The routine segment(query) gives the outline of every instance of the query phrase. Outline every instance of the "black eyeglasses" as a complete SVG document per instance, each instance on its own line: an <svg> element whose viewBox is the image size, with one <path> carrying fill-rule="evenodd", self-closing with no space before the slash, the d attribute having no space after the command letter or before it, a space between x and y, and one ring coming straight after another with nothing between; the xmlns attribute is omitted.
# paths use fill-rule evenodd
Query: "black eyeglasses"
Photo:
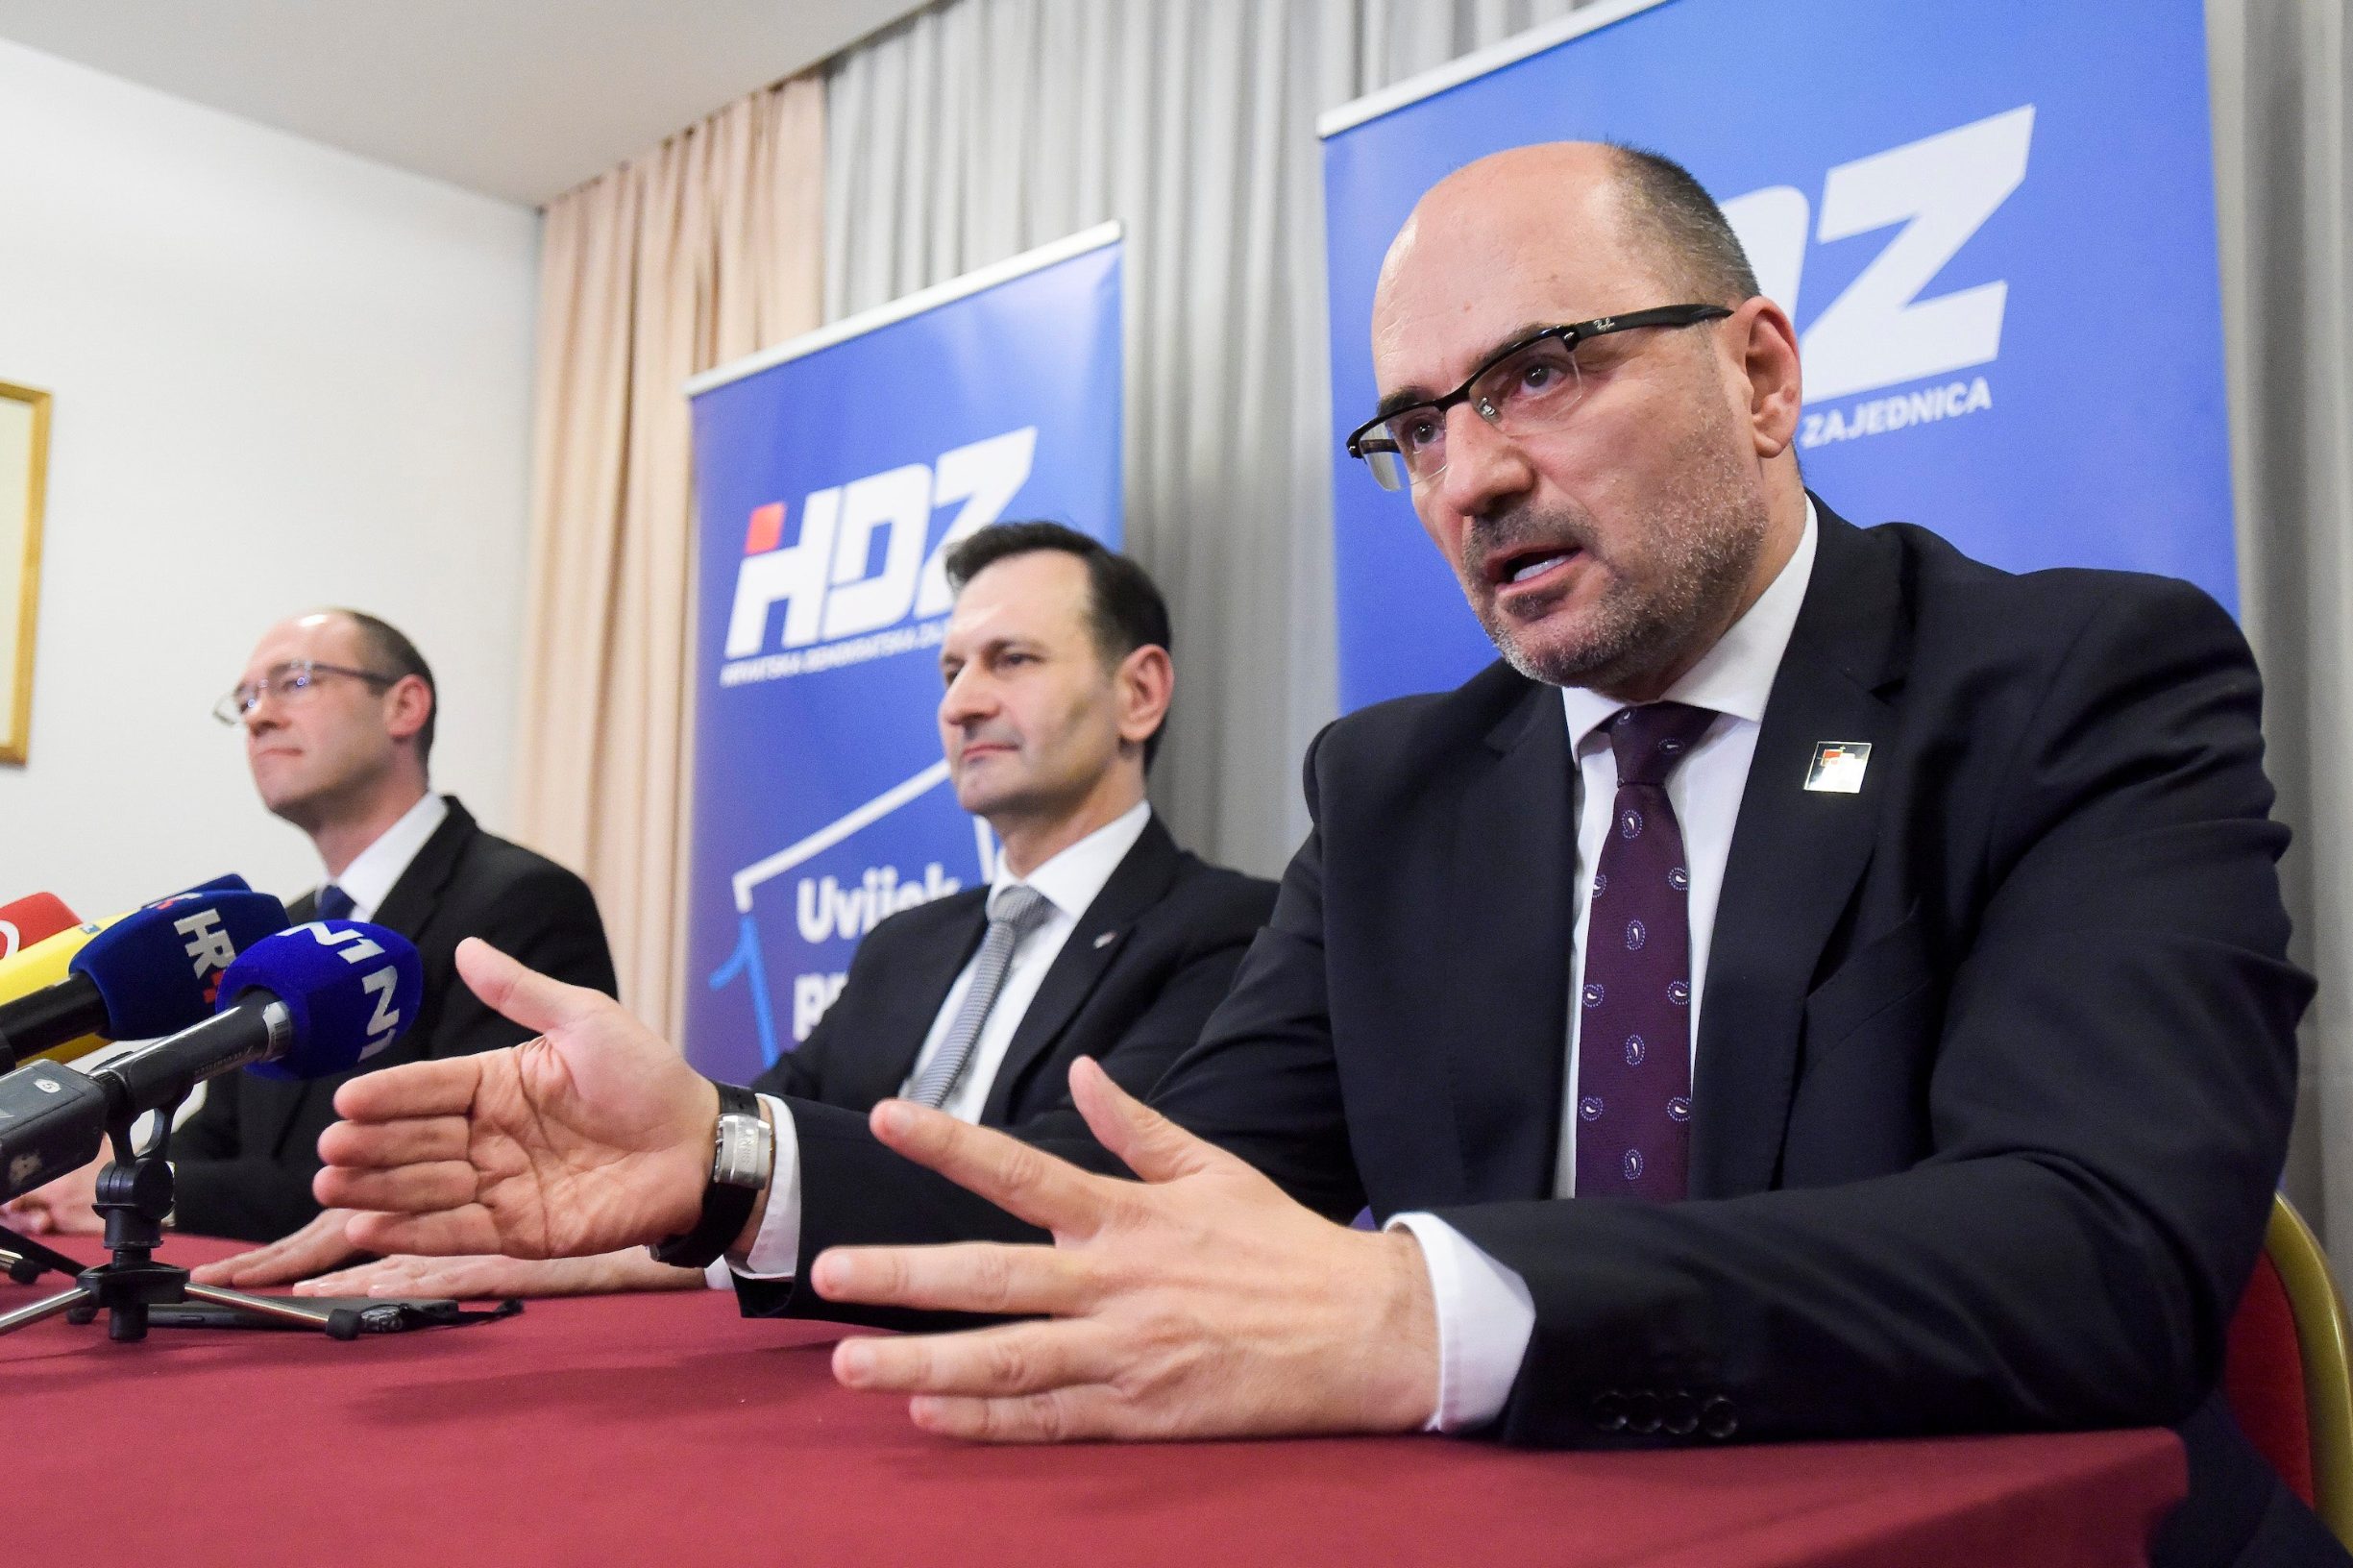
<svg viewBox="0 0 2353 1568"><path fill-rule="evenodd" d="M388 688L403 677L306 659L289 661L274 666L257 680L242 682L214 705L213 715L222 724L235 725L266 696L275 695L282 701L296 700L309 693L320 675L338 675L357 679L376 687Z"/></svg>
<svg viewBox="0 0 2353 1568"><path fill-rule="evenodd" d="M1655 307L1626 314L1543 329L1495 353L1452 392L1377 417L1352 431L1345 444L1350 454L1364 461L1383 489L1394 491L1435 478L1446 468L1446 416L1455 405L1468 402L1487 423L1514 439L1539 430L1562 418L1581 397L1582 387L1575 352L1577 345L1591 338L1639 329L1679 329L1732 315L1727 306L1695 304Z"/></svg>

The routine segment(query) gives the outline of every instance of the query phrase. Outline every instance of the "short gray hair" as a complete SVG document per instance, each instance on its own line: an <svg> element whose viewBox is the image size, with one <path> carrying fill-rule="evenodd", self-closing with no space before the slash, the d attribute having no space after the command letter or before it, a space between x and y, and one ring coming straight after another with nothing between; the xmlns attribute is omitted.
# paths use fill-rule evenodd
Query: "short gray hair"
<svg viewBox="0 0 2353 1568"><path fill-rule="evenodd" d="M1761 291L1738 236L1716 202L1684 166L1655 152L1611 141L1617 166L1618 185L1632 237L1645 251L1658 256L1665 279L1688 297L1665 303L1717 304L1734 308Z"/></svg>

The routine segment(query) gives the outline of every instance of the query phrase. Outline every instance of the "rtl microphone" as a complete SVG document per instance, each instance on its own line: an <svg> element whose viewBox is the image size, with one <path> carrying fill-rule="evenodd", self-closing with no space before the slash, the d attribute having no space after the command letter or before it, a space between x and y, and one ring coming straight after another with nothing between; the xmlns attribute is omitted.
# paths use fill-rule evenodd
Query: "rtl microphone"
<svg viewBox="0 0 2353 1568"><path fill-rule="evenodd" d="M34 1055L79 1056L106 1041L164 1036L199 1021L212 1009L218 979L243 950L287 924L282 904L268 894L233 889L175 894L94 931L70 951L63 977L0 1004L0 1067L12 1066ZM86 926L49 939L70 947ZM37 947L10 962L21 964L41 950Z"/></svg>
<svg viewBox="0 0 2353 1568"><path fill-rule="evenodd" d="M413 944L387 928L359 922L330 921L307 924L260 938L220 976L218 1014L171 1037L127 1054L87 1074L61 1064L37 1063L0 1076L0 1198L15 1197L96 1158L110 1123L176 1104L198 1082L239 1066L283 1078L304 1079L338 1075L383 1050L414 1021L422 998L422 966Z"/></svg>
<svg viewBox="0 0 2353 1568"><path fill-rule="evenodd" d="M0 963L12 958L24 948L42 942L80 923L78 917L61 900L49 893L37 893L0 906Z"/></svg>

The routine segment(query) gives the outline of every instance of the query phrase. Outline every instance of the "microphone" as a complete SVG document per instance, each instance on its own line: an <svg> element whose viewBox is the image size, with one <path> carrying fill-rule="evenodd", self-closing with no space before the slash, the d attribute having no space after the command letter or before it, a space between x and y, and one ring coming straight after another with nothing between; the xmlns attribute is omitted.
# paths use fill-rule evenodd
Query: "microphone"
<svg viewBox="0 0 2353 1568"><path fill-rule="evenodd" d="M159 900L101 927L83 926L48 940L66 949L65 975L0 1004L0 1066L13 1066L31 1056L53 1053L56 1060L82 1055L108 1041L167 1035L200 1020L213 1005L218 977L246 947L287 924L283 906L270 894L224 887L217 891L192 890ZM43 943L9 962L20 965L50 943Z"/></svg>
<svg viewBox="0 0 2353 1568"><path fill-rule="evenodd" d="M56 1063L37 1063L0 1076L0 1200L19 1195L96 1158L110 1124L177 1104L196 1083L239 1066L285 1079L308 1079L343 1073L384 1049L414 1021L422 997L422 964L411 943L386 928L359 922L325 920L259 938L220 975L218 1012L211 1017L86 1073Z"/></svg>
<svg viewBox="0 0 2353 1568"><path fill-rule="evenodd" d="M77 916L61 900L49 893L37 893L0 906L0 962L13 957L25 947L42 942L80 923Z"/></svg>
<svg viewBox="0 0 2353 1568"><path fill-rule="evenodd" d="M61 925L40 933L29 926L22 928L18 947L11 953L0 943L0 1004L12 1001L68 977L70 959L96 934L125 918L120 914L105 919L77 922L64 905L49 900L67 917ZM229 875L184 891L190 894L252 891L242 876ZM18 905L0 906L0 919L6 919ZM35 894L19 904L51 898L46 894ZM85 1050L106 1043L93 1036ZM60 1060L84 1053L77 1049Z"/></svg>

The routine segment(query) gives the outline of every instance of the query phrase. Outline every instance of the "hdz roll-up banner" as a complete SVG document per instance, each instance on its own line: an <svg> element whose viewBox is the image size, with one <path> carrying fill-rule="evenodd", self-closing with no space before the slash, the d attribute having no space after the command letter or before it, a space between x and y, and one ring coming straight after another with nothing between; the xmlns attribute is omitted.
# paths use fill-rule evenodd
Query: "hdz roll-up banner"
<svg viewBox="0 0 2353 1568"><path fill-rule="evenodd" d="M857 941L885 916L988 879L993 842L955 802L938 735L939 649L950 603L943 554L953 542L997 520L1057 520L1117 546L1121 530L1121 249L1117 225L1106 225L699 377L691 385L699 512L699 601L686 1039L695 1066L725 1081L746 1082L805 1037L840 987Z"/></svg>
<svg viewBox="0 0 2353 1568"><path fill-rule="evenodd" d="M1329 242L1340 692L1344 707L1457 684L1494 656L1444 563L1422 537L1406 496L1382 492L1339 443L1378 404L1366 332L1383 253L1421 193L1459 165L1507 146L1600 137L1654 149L1685 164L1728 209L1766 293L1788 310L1801 333L1805 400L1797 449L1808 483L1851 522L1918 521L1978 557L2016 571L2064 564L2137 569L2186 577L2237 606L2203 9L2198 0L2152 0L2130 9L1992 0L1955 6L1891 5L1876 0L1605 0L1501 50L1335 111L1323 121ZM1598 310L1684 303L1629 296Z"/></svg>

